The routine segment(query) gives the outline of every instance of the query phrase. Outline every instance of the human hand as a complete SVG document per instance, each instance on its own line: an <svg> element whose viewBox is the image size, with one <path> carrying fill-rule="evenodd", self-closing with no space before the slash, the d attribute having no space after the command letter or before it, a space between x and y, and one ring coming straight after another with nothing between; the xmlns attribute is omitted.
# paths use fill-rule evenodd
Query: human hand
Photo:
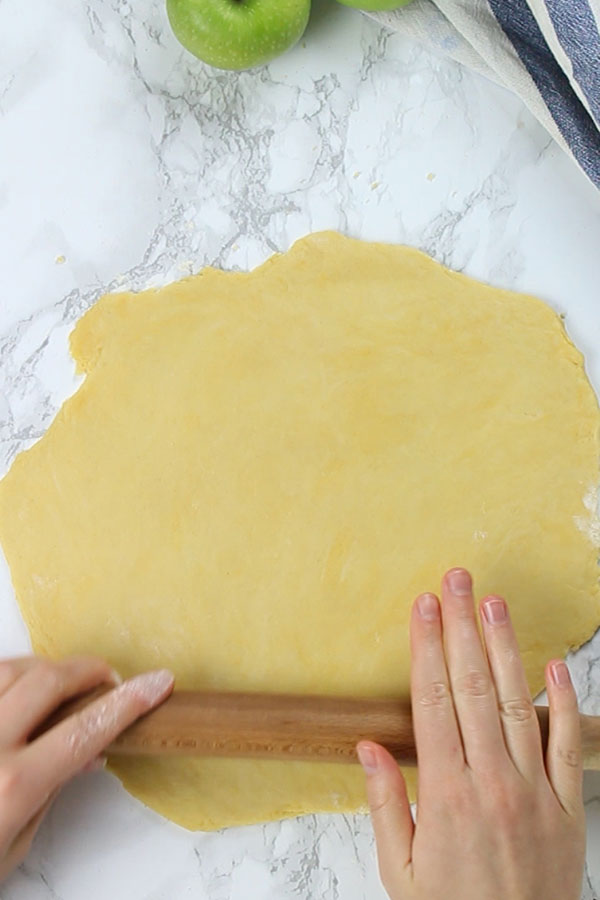
<svg viewBox="0 0 600 900"><path fill-rule="evenodd" d="M453 569L443 577L441 611L437 596L427 593L416 599L411 618L411 684L413 719L419 765L417 821L413 824L404 781L393 757L377 744L362 741L357 748L367 775L367 787L383 885L394 900L579 900L584 864L585 844L580 727L575 693L565 663L556 659L546 665L546 680L550 710L550 732L545 761L537 722L506 603L499 597L486 597L480 605L485 651L477 631L470 574L462 569Z"/></svg>
<svg viewBox="0 0 600 900"><path fill-rule="evenodd" d="M71 658L59 663L31 657L0 661L0 882L25 858L41 821L61 787L76 774L97 767L99 756L119 734L139 717L163 701L172 692L173 676L169 671L152 672L130 679L33 740L28 739L61 704L102 684L118 685L120 679L104 661L88 658Z"/></svg>

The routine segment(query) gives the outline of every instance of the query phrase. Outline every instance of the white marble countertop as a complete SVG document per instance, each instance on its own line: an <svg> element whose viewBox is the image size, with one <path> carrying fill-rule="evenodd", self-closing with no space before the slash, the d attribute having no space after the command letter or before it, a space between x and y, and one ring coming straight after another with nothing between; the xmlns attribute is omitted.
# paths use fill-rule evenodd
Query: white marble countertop
<svg viewBox="0 0 600 900"><path fill-rule="evenodd" d="M565 314L569 332L585 354L593 383L600 389L600 197L515 98L499 88L329 0L314 3L313 20L301 44L265 69L240 75L211 71L182 51L169 32L161 0L27 0L1 0L0 17L0 473L18 451L40 436L75 383L66 338L76 318L104 291L166 282L210 263L229 268L253 266L309 231L330 228L363 238L407 243L422 248L447 265L498 285L537 293ZM366 817L318 816L207 835L187 833L140 806L107 774L79 778L56 802L25 865L0 890L0 900L150 900L273 900L277 898L375 900L383 896L376 874L370 825ZM600 643L598 639L573 657L572 667L584 711L600 713ZM589 776L586 785L590 832L586 899L600 896L600 777ZM28 648L4 564L0 569L0 656Z"/></svg>

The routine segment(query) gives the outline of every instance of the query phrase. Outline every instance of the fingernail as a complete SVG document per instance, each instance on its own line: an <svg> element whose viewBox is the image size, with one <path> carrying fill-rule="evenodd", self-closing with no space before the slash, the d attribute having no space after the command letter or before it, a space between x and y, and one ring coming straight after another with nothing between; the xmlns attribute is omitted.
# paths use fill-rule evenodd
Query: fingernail
<svg viewBox="0 0 600 900"><path fill-rule="evenodd" d="M551 664L550 670L553 683L557 686L563 687L571 684L571 677L567 666L563 661L558 661Z"/></svg>
<svg viewBox="0 0 600 900"><path fill-rule="evenodd" d="M375 773L378 769L377 754L370 746L360 745L357 748L359 760L366 774L371 775Z"/></svg>
<svg viewBox="0 0 600 900"><path fill-rule="evenodd" d="M430 593L424 593L417 598L417 606L419 614L424 620L433 621L439 617L439 604L436 596Z"/></svg>
<svg viewBox="0 0 600 900"><path fill-rule="evenodd" d="M470 594L472 589L472 580L470 575L465 569L459 568L454 568L449 571L446 576L448 585L452 593L458 596L462 596Z"/></svg>
<svg viewBox="0 0 600 900"><path fill-rule="evenodd" d="M173 685L174 677L173 673L168 670L156 670L136 676L124 682L122 688L134 693L141 699L149 703L155 703L161 700Z"/></svg>
<svg viewBox="0 0 600 900"><path fill-rule="evenodd" d="M503 599L498 597L490 597L484 601L483 606L484 614L488 624L495 625L504 624L508 619L507 605Z"/></svg>
<svg viewBox="0 0 600 900"><path fill-rule="evenodd" d="M123 682L123 680L119 673L114 669L112 669L109 677L109 681L116 687L121 685Z"/></svg>

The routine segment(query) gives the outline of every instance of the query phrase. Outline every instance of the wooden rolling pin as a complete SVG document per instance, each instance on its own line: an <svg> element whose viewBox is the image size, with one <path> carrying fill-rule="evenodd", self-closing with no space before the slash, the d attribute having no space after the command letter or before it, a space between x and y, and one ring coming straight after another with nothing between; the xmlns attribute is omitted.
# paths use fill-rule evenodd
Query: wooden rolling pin
<svg viewBox="0 0 600 900"><path fill-rule="evenodd" d="M409 766L417 764L409 701L253 693L179 692L172 694L162 705L133 724L109 747L108 755L192 755L222 757L243 757L357 763L355 748L358 741L364 739L376 741L386 747L401 764ZM588 769L600 769L600 717L580 716L585 764ZM39 731L44 731L102 695L106 689L100 689L62 707ZM536 706L545 748L548 738L548 709Z"/></svg>

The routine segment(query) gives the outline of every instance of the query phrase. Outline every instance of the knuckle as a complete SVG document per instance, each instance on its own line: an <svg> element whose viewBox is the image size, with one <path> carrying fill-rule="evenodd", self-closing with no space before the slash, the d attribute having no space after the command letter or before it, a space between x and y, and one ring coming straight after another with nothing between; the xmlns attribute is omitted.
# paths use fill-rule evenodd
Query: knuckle
<svg viewBox="0 0 600 900"><path fill-rule="evenodd" d="M102 698L73 715L71 721L71 725L67 737L67 742L69 754L72 759L81 759L91 753L95 756L134 718L130 715L124 717L114 702Z"/></svg>
<svg viewBox="0 0 600 900"><path fill-rule="evenodd" d="M539 818L539 814L536 790L525 782L520 776L512 777L507 772L504 776L490 775L486 782L485 789L486 805L488 814L504 827L510 827L513 831L524 822Z"/></svg>
<svg viewBox="0 0 600 900"><path fill-rule="evenodd" d="M95 670L102 672L110 669L107 662L99 657L93 656L75 656L70 658L68 661L74 667L78 669Z"/></svg>
<svg viewBox="0 0 600 900"><path fill-rule="evenodd" d="M516 808L516 804L505 795L501 800L497 801L494 807L494 813L495 819L499 824L507 826L512 830L514 825L522 818L522 813Z"/></svg>
<svg viewBox="0 0 600 900"><path fill-rule="evenodd" d="M431 682L419 691L417 695L417 702L422 708L427 709L445 707L449 700L449 690L447 685L443 682Z"/></svg>
<svg viewBox="0 0 600 900"><path fill-rule="evenodd" d="M0 804L10 804L14 799L20 788L22 781L22 772L14 765L6 764L0 768Z"/></svg>
<svg viewBox="0 0 600 900"><path fill-rule="evenodd" d="M474 618L473 605L472 596L466 595L460 598L454 597L454 615L459 622L471 624Z"/></svg>
<svg viewBox="0 0 600 900"><path fill-rule="evenodd" d="M456 692L468 698L484 698L488 697L491 691L491 681L490 676L479 670L472 670L461 676L457 679L455 687Z"/></svg>
<svg viewBox="0 0 600 900"><path fill-rule="evenodd" d="M577 748L567 748L559 746L557 749L557 757L562 763L568 767L576 770L580 768L582 764L582 754Z"/></svg>
<svg viewBox="0 0 600 900"><path fill-rule="evenodd" d="M514 791L509 790L503 783L490 788L488 795L488 800L491 805L493 814L497 822L505 824L511 824L523 814Z"/></svg>
<svg viewBox="0 0 600 900"><path fill-rule="evenodd" d="M449 815L458 820L471 820L476 807L472 793L469 789L466 789L464 784L458 780L448 779L441 791L441 797L442 807L445 815Z"/></svg>
<svg viewBox="0 0 600 900"><path fill-rule="evenodd" d="M501 702L499 705L499 709L502 719L508 723L523 723L531 721L534 715L534 707L532 701L527 698L520 698Z"/></svg>
<svg viewBox="0 0 600 900"><path fill-rule="evenodd" d="M63 687L64 681L64 677L59 667L55 664L49 661L41 661L37 667L37 676L50 691L60 691Z"/></svg>
<svg viewBox="0 0 600 900"><path fill-rule="evenodd" d="M9 684L18 678L19 671L17 663L11 660L2 660L0 663L0 684L2 685Z"/></svg>
<svg viewBox="0 0 600 900"><path fill-rule="evenodd" d="M392 797L388 790L382 790L377 792L375 796L372 796L370 803L370 808L372 815L379 816L386 811L390 804Z"/></svg>
<svg viewBox="0 0 600 900"><path fill-rule="evenodd" d="M65 745L64 747L65 757L71 759L77 759L86 753L87 747L94 734L94 726L85 710L73 715L70 729L65 738Z"/></svg>

